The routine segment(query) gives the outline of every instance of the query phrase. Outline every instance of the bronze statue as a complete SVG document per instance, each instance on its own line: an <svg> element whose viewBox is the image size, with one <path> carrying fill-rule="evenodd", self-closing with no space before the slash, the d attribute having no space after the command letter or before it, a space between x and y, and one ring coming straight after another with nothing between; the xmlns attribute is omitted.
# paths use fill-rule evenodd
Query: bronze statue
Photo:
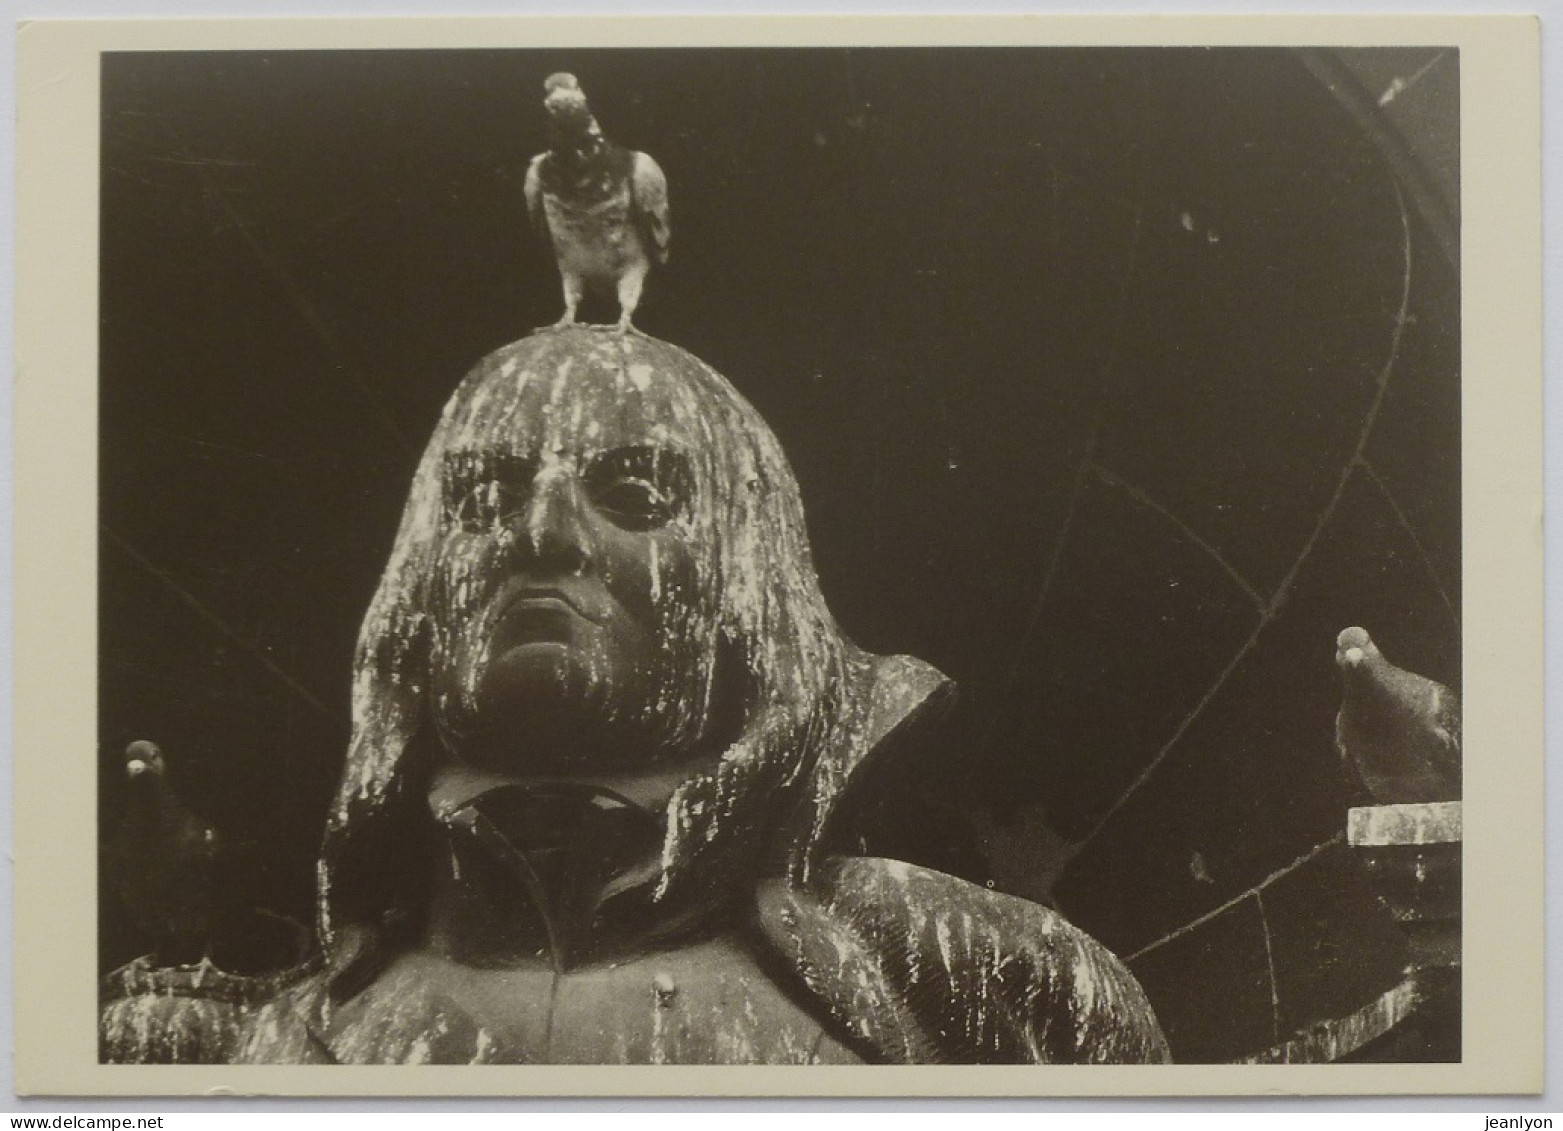
<svg viewBox="0 0 1563 1131"><path fill-rule="evenodd" d="M831 855L833 821L844 800L894 768L896 750L939 715L952 690L940 672L911 657L867 655L844 637L827 609L811 562L799 490L774 435L726 380L686 352L654 339L575 328L533 335L491 354L470 373L447 406L416 473L393 550L360 634L353 678L353 736L319 865L319 957L309 966L264 982L136 966L113 979L102 1027L105 1059L257 1062L484 1063L1162 1062L1164 1038L1140 987L1114 956L1048 908L894 860Z"/></svg>

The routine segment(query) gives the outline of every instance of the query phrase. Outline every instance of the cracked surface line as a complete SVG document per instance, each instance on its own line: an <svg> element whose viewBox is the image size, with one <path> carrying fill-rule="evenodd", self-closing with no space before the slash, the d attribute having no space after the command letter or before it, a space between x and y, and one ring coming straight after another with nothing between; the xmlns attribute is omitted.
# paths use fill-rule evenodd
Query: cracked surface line
<svg viewBox="0 0 1563 1131"><path fill-rule="evenodd" d="M1279 1045L1281 1031L1279 991L1273 952L1272 937L1267 913L1265 909L1262 889L1254 891L1253 895L1262 931L1271 1001L1272 1025L1272 1041Z"/></svg>
<svg viewBox="0 0 1563 1131"><path fill-rule="evenodd" d="M305 702L327 717L336 716L319 698L255 644L241 635L209 606L109 527L100 523L102 534L144 571L165 586L204 621L258 662L269 672Z"/></svg>
<svg viewBox="0 0 1563 1131"><path fill-rule="evenodd" d="M1263 615L1269 603L1225 557L1216 547L1201 536L1187 523L1159 502L1146 491L1100 463L1092 461L1091 469L1103 482L1122 491L1139 504L1164 518L1186 538L1214 561L1255 605L1257 610Z"/></svg>
<svg viewBox="0 0 1563 1131"><path fill-rule="evenodd" d="M1441 600L1457 631L1460 627L1460 617L1431 556L1386 482L1364 455L1358 461L1362 469L1375 484L1417 550Z"/></svg>
<svg viewBox="0 0 1563 1131"><path fill-rule="evenodd" d="M1338 478L1334 491L1319 515L1305 543L1265 606L1259 623L1192 710L1176 727L1172 735L1079 843L1082 850L1091 843L1164 762L1186 732L1220 692L1239 665L1251 653L1285 601L1322 534L1334 518L1353 473L1361 460L1383 405L1388 383L1399 356L1409 308L1412 265L1412 244L1409 212L1399 184L1392 178L1403 236L1403 272L1400 302L1394 323L1387 359L1377 375L1375 393L1366 413L1355 445Z"/></svg>
<svg viewBox="0 0 1563 1131"><path fill-rule="evenodd" d="M1290 863L1271 873L1259 882L1223 903L1125 957L1124 962L1131 963L1203 925L1243 902L1312 860L1332 846L1344 843L1345 833L1341 832L1316 845Z"/></svg>
<svg viewBox="0 0 1563 1131"><path fill-rule="evenodd" d="M1143 202L1135 207L1126 267L1114 327L1102 369L1102 386L1090 432L1072 482L1068 505L1052 547L1039 589L1014 648L1013 657L997 701L1002 704L1011 697L1026 654L1040 627L1042 613L1055 580L1076 518L1087 478L1093 465L1110 398L1110 386L1116 366L1135 274L1142 231L1144 206ZM999 717L996 713L976 748L988 748L999 725Z"/></svg>

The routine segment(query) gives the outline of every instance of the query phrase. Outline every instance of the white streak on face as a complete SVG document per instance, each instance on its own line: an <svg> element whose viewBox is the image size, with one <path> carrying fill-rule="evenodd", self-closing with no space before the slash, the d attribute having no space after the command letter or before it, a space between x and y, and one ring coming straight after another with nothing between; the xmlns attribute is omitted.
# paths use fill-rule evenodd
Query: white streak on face
<svg viewBox="0 0 1563 1131"><path fill-rule="evenodd" d="M776 784L766 764L780 758L790 783L808 762L797 756L804 747L850 747L862 726L861 707L850 702L809 718L845 675L843 644L812 578L800 502L784 457L766 426L721 376L668 346L583 332L530 339L477 373L449 403L419 472L380 592L366 622L366 641L355 676L353 761L335 818L344 824L353 785L359 798L376 801L385 794L409 732L417 723L414 693L386 695L406 663L419 655L418 584L434 558L442 508L440 460L460 448L511 450L527 458L561 452L585 463L595 450L617 446L619 432L637 427L653 446L681 450L692 461L697 489L684 540L700 549L692 571L674 572L670 541L663 544L651 578L661 630L710 664L720 640L739 642L734 653L747 670L735 673L755 729L726 750L719 771L684 785L671 801L663 867L698 870L699 845L721 841L729 828L743 828L751 795L761 797ZM709 714L713 682L708 669L678 681L661 672L651 694L660 711L679 715L678 734L696 733ZM480 600L482 568L475 561L451 566L461 583L461 607ZM821 774L817 825L843 777L833 765ZM453 647L461 633L435 621L432 646L437 655ZM581 396L583 369L600 382L598 396ZM593 656L584 666L606 677L602 656ZM367 673L379 665L378 692ZM657 891L668 895L666 870Z"/></svg>
<svg viewBox="0 0 1563 1131"><path fill-rule="evenodd" d="M583 425L586 406L584 398L577 397L573 401L570 418L569 432L572 437L579 437L583 432ZM562 366L561 375L561 381L564 380Z"/></svg>
<svg viewBox="0 0 1563 1131"><path fill-rule="evenodd" d="M566 480L572 471L567 460L555 451L545 449L540 455L539 467L533 482L533 489L539 496L555 489L554 482ZM532 507L527 517L527 533L531 546L535 549L542 547L549 517L549 507L556 504L552 502Z"/></svg>

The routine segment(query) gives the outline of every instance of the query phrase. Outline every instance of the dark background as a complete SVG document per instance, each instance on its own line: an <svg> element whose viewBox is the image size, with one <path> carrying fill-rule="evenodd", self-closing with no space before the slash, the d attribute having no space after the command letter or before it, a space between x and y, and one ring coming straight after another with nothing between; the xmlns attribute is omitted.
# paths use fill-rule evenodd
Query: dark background
<svg viewBox="0 0 1563 1131"><path fill-rule="evenodd" d="M1394 661L1458 686L1460 585L1456 55L1429 51L728 49L120 54L103 60L99 830L116 827L125 743L153 737L169 752L181 794L233 839L259 847L243 877L258 907L309 921L318 838L346 745L352 640L386 557L417 455L455 382L483 354L559 316L558 275L527 227L521 182L543 140L542 79L556 69L576 72L607 135L655 156L670 180L674 246L636 321L727 374L777 431L801 482L823 588L843 627L866 648L927 658L962 686L950 725L859 818L862 845L1056 904L1124 957L1221 907L1203 926L1134 960L1182 1060L1254 1053L1311 1021L1349 1011L1399 977L1398 940L1337 846L1326 846L1359 796L1333 750L1335 633L1362 623ZM105 969L147 949L105 887L99 944ZM1418 80L1383 108L1378 92L1415 74Z"/></svg>

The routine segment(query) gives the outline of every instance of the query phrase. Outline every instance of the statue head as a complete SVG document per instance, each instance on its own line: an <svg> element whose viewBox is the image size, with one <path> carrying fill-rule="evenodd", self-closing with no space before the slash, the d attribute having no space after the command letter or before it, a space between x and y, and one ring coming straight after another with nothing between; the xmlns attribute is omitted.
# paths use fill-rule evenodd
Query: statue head
<svg viewBox="0 0 1563 1131"><path fill-rule="evenodd" d="M676 369L642 360L625 364L626 346L597 339L587 351L547 350L548 339L533 368L497 388L451 438L440 463L441 516L426 598L432 716L447 758L499 774L633 772L698 750L710 721L720 615L715 580L725 487L697 393Z"/></svg>
<svg viewBox="0 0 1563 1131"><path fill-rule="evenodd" d="M916 660L867 656L844 638L827 609L812 565L798 485L772 432L726 380L686 352L654 339L582 329L537 334L491 354L470 373L450 401L417 469L389 563L361 630L354 671L352 740L321 863L322 921L329 944L335 927L362 919L392 898L396 876L361 881L380 857L374 832L424 804L431 769L452 764L513 778L607 777L671 768L657 898L695 887L716 890L767 860L802 871L849 770L943 680Z"/></svg>

